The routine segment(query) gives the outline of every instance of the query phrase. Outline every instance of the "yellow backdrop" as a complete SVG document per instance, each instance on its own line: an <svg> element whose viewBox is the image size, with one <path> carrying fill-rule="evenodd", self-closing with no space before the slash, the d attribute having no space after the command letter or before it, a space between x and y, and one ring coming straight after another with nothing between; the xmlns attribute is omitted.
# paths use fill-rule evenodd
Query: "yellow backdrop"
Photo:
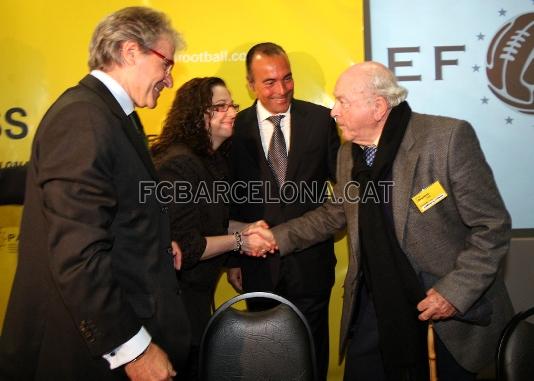
<svg viewBox="0 0 534 381"><path fill-rule="evenodd" d="M147 5L166 12L187 41L187 48L175 56L177 63L173 70L175 89L182 83L195 76L220 76L227 82L235 101L245 107L254 101L246 88L244 55L253 44L264 41L273 41L283 46L290 58L295 81L295 94L298 98L329 106L333 103L331 94L338 74L352 63L363 61L363 13L362 0L298 1L205 0L196 2L174 1L139 1L109 0L105 2L76 2L61 0L15 2L8 0L0 5L0 48L1 69L0 84L2 91L0 98L0 168L28 161L32 137L40 120L51 103L68 87L73 85L87 73L88 44L92 31L101 18L115 10L129 5ZM1 326L16 264L18 231L21 208L12 206L0 207L0 315ZM345 239L336 242L338 262L330 309L331 333L331 360L329 380L341 379L341 368L337 366L339 329L339 321L341 310L341 282L345 275L347 259ZM174 90L167 90L162 94L157 110L141 110L140 115L149 134L157 134L174 95ZM235 294L223 278L218 287L216 298L216 306Z"/></svg>

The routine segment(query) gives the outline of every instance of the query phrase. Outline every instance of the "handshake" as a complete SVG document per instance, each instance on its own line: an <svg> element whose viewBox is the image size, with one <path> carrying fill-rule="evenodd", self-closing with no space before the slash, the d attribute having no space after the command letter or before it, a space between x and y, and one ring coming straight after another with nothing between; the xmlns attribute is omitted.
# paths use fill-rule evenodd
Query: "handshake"
<svg viewBox="0 0 534 381"><path fill-rule="evenodd" d="M240 235L241 240L240 245L240 252L249 256L256 257L266 257L268 253L273 253L279 249L272 233L269 229L268 225L264 220L260 220L251 224L247 225L241 230Z"/></svg>
<svg viewBox="0 0 534 381"><path fill-rule="evenodd" d="M217 255L223 254L233 249L249 256L266 258L268 253L274 253L278 248L273 235L265 221L262 220L249 224L234 221L230 221L231 226L229 231L238 231L239 233L224 235L225 236L206 237L207 243L205 251L199 260L205 260ZM182 268L183 254L179 244L175 241L171 241L174 268L179 271Z"/></svg>

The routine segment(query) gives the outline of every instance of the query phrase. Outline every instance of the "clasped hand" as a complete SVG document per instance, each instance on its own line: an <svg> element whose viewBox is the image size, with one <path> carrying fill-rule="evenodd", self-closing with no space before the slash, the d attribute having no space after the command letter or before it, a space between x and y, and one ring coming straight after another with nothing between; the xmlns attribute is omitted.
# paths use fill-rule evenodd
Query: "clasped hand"
<svg viewBox="0 0 534 381"><path fill-rule="evenodd" d="M419 319L423 321L432 320L439 320L451 318L453 316L458 312L455 307L437 291L433 288L430 288L426 293L427 296L420 302L418 303L417 308L420 313Z"/></svg>
<svg viewBox="0 0 534 381"><path fill-rule="evenodd" d="M243 242L241 248L241 252L249 256L258 257L266 257L268 253L274 253L278 248L273 235L269 228L268 224L262 220L257 221L257 222L247 225L241 232Z"/></svg>

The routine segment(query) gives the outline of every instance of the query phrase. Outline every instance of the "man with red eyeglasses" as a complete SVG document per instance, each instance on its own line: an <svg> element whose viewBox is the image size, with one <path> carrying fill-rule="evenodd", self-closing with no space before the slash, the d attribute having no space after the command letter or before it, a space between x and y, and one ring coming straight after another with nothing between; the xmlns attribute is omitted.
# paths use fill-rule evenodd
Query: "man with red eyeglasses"
<svg viewBox="0 0 534 381"><path fill-rule="evenodd" d="M165 15L145 7L131 7L114 12L98 25L91 40L89 64L91 71L78 85L67 90L51 107L43 118L35 136L28 171L24 212L22 220L18 266L0 343L0 380L115 380L127 378L134 380L169 380L182 370L189 349L190 330L175 276L167 211L152 194L139 199L140 182L156 181L156 173L146 146L142 126L135 112L135 107L154 108L162 90L173 85L171 72L174 52L184 44Z"/></svg>

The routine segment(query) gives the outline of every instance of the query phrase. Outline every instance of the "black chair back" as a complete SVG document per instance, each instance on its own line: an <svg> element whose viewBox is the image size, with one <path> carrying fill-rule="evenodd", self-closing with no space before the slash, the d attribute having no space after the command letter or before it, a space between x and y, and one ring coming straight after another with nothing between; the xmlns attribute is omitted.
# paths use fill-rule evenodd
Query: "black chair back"
<svg viewBox="0 0 534 381"><path fill-rule="evenodd" d="M289 301L277 295L263 292L254 292L237 296L224 303L214 314L207 325L201 342L199 364L200 381L215 381L238 380L242 381L283 380L316 381L316 368L313 341L310 329L302 313ZM237 310L231 306L238 302L253 298L267 298L280 302L280 304L268 310L255 312Z"/></svg>
<svg viewBox="0 0 534 381"><path fill-rule="evenodd" d="M497 367L497 381L534 381L534 324L525 320L534 315L534 307L526 311L516 314L507 325L502 334L499 342L496 365Z"/></svg>

